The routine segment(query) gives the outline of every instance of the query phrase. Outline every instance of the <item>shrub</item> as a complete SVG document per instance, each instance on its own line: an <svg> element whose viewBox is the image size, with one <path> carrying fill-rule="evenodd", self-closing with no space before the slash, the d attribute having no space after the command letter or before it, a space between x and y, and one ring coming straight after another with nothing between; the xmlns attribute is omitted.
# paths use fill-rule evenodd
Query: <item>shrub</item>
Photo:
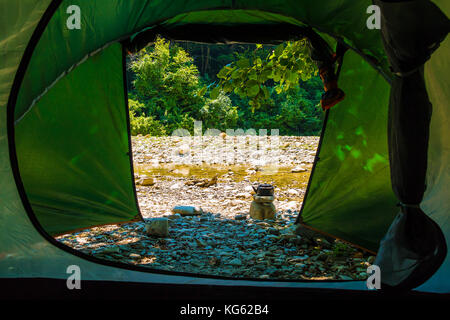
<svg viewBox="0 0 450 320"><path fill-rule="evenodd" d="M164 127L161 123L150 116L135 116L133 112L130 109L130 126L131 134L135 136L139 134L145 135L149 134L153 136L162 136L166 135L166 131Z"/></svg>
<svg viewBox="0 0 450 320"><path fill-rule="evenodd" d="M210 128L220 129L218 130L224 131L229 128L235 128L237 123L238 117L237 107L232 106L231 99L221 91L219 95L216 99L208 99L205 105L201 108L200 113L201 119L203 122L203 126L205 129Z"/></svg>

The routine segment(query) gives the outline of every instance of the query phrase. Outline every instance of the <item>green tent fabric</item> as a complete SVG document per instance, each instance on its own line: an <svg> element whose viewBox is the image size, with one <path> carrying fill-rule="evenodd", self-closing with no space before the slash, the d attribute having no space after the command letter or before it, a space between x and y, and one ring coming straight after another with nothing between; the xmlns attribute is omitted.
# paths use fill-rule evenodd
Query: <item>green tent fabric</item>
<svg viewBox="0 0 450 320"><path fill-rule="evenodd" d="M27 194L36 215L46 231L53 235L91 226L129 221L140 217L135 199L129 153L130 149L127 127L127 113L124 90L122 45L115 43L90 57L86 61L63 78L45 95L30 110L16 125L16 144L19 166Z"/></svg>
<svg viewBox="0 0 450 320"><path fill-rule="evenodd" d="M302 210L301 218L304 224L367 248L376 251L380 240L397 212L396 205L397 201L390 186L389 165L387 146L387 108L380 107L380 102L389 103L389 85L385 79L356 53L346 52L339 78L339 85L346 94L346 99L330 110L319 154L319 159L316 163Z"/></svg>
<svg viewBox="0 0 450 320"><path fill-rule="evenodd" d="M125 45L148 30L176 31L194 25L210 26L225 32L239 26L248 39L254 36L251 26L280 26L288 25L305 28L324 38L334 49L338 43L350 49L344 55L339 83L346 93L346 99L329 112L313 174L310 180L300 219L306 225L374 251L397 213L397 200L391 186L387 131L390 83L393 78L380 31L366 28L366 9L373 1L263 1L120 1L26 1L14 2L0 1L0 12L7 12L5 19L0 19L0 184L0 278L24 278L37 277L62 278L66 276L63 266L74 264L82 266L88 279L173 283L196 280L202 283L220 283L220 279L199 280L191 275L178 275L154 270L150 273L124 264L114 265L69 249L52 241L51 235L100 224L124 222L140 217L133 184L123 67ZM437 223L448 240L450 235L448 227L449 199L447 187L450 175L445 164L449 161L447 114L449 63L444 59L450 51L447 38L425 65L425 82L433 109L429 141L427 183L422 208ZM450 292L448 257L433 277L421 287L425 291ZM81 10L81 30L69 30L66 25L69 5L78 5ZM333 283L307 284L298 282L290 285L301 287L362 289L365 283ZM185 37L210 42L215 40L199 32ZM446 15L450 7L444 0L435 0L436 4ZM256 285L251 280L243 285Z"/></svg>

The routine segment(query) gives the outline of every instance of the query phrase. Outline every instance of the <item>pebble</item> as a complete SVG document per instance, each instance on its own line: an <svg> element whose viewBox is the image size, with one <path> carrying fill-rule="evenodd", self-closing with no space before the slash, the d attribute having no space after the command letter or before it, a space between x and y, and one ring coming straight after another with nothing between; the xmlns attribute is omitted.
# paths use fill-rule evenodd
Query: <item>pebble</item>
<svg viewBox="0 0 450 320"><path fill-rule="evenodd" d="M247 219L247 215L245 214L238 214L233 218L236 220L240 220L238 221L245 220Z"/></svg>
<svg viewBox="0 0 450 320"><path fill-rule="evenodd" d="M231 262L230 260L228 264L236 266L241 266L242 264L242 263L241 259L235 258L236 259L232 259Z"/></svg>
<svg viewBox="0 0 450 320"><path fill-rule="evenodd" d="M168 218L154 218L149 220L148 220L145 226L145 231L147 235L159 237L167 237L169 234Z"/></svg>
<svg viewBox="0 0 450 320"><path fill-rule="evenodd" d="M155 183L154 179L151 177L141 177L136 183L137 185L148 186L153 186Z"/></svg>
<svg viewBox="0 0 450 320"><path fill-rule="evenodd" d="M181 215L182 216L188 216L199 215L203 214L203 210L199 207L191 206L175 206L172 210L173 213L177 213Z"/></svg>
<svg viewBox="0 0 450 320"><path fill-rule="evenodd" d="M302 165L298 165L300 166L297 166L291 169L292 174L293 173L298 173L305 172L308 170Z"/></svg>

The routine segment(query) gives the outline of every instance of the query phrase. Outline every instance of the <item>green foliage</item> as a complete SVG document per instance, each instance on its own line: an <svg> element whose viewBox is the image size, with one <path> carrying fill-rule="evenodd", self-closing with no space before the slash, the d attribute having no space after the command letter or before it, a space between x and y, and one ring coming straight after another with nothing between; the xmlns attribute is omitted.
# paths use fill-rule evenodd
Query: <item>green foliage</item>
<svg viewBox="0 0 450 320"><path fill-rule="evenodd" d="M128 100L128 104L130 112L130 115L137 116L146 116L145 111L146 113L146 106L142 103L136 100L135 101L131 95Z"/></svg>
<svg viewBox="0 0 450 320"><path fill-rule="evenodd" d="M228 94L232 92L243 98L248 98L253 111L260 108L263 104L270 104L270 91L268 87L271 84L276 84L274 88L277 94L288 91L298 85L300 80L306 81L312 77L317 72L309 55L309 48L307 40L303 39L295 42L288 42L278 45L264 57L261 57L261 53L262 45L257 45L255 50L250 54L244 55L240 55L238 60L222 68L217 75L220 80L219 87Z"/></svg>
<svg viewBox="0 0 450 320"><path fill-rule="evenodd" d="M201 118L203 122L203 126L207 128L214 128L219 130L224 131L228 128L233 128L237 125L238 116L237 107L232 106L230 98L222 92L220 92L212 99L208 99L203 108L200 110Z"/></svg>
<svg viewBox="0 0 450 320"><path fill-rule="evenodd" d="M167 134L167 133L164 127L160 122L156 120L151 116L141 116L143 115L136 116L136 110L140 110L140 107L144 105L134 100L129 99L130 115L130 124L131 134L134 135L140 134L145 135L149 134L153 136L163 136Z"/></svg>
<svg viewBox="0 0 450 320"><path fill-rule="evenodd" d="M140 106L138 115L151 116L160 121L166 128L170 132L178 128L182 128L193 130L193 124L194 118L199 116L199 110L204 105L204 100L199 83L199 73L197 67L193 64L193 60L185 50L175 44L171 46L170 42L158 37L154 46L151 50L144 49L136 56L131 64L131 70L136 74L136 78L133 83L135 90L135 96L145 107Z"/></svg>
<svg viewBox="0 0 450 320"><path fill-rule="evenodd" d="M297 90L291 90L291 93L284 95L284 100L279 102L281 107L277 120L278 124L281 129L281 134L287 134L290 132L295 132L300 133L303 135L316 135L320 133L322 122L322 113L313 101L312 101L306 97L307 93L303 88L297 88Z"/></svg>
<svg viewBox="0 0 450 320"><path fill-rule="evenodd" d="M279 129L281 135L316 135L320 133L322 122L322 111L317 107L322 93L322 83L309 56L308 43L304 40L282 44L278 46L248 45L241 44L228 46L187 43L173 43L158 37L153 47L148 47L130 58L129 71L133 86L129 95L130 118L132 122L132 134L170 135L175 129L184 128L193 133L194 119L203 121L203 129L214 128L224 131L229 128L256 129Z"/></svg>

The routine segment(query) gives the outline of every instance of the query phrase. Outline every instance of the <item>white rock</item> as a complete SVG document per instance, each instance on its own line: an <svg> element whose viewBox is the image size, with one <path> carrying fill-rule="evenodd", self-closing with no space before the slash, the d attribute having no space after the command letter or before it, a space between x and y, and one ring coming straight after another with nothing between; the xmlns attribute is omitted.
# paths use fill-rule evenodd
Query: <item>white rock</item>
<svg viewBox="0 0 450 320"><path fill-rule="evenodd" d="M244 193L238 193L236 196L236 198L241 199L250 198L251 196L251 194L246 192L242 192Z"/></svg>
<svg viewBox="0 0 450 320"><path fill-rule="evenodd" d="M283 205L283 207L285 210L289 210L293 211L297 209L299 205L299 203L295 201L289 201L289 202Z"/></svg>
<svg viewBox="0 0 450 320"><path fill-rule="evenodd" d="M188 153L189 151L190 153L190 146L188 144L184 144L180 146L177 151L179 155L184 155Z"/></svg>
<svg viewBox="0 0 450 320"><path fill-rule="evenodd" d="M231 200L230 203L231 206L236 206L241 205L245 203L245 201L239 200Z"/></svg>
<svg viewBox="0 0 450 320"><path fill-rule="evenodd" d="M247 192L254 192L254 188L253 190L252 186L247 186L243 189Z"/></svg>
<svg viewBox="0 0 450 320"><path fill-rule="evenodd" d="M181 188L182 184L180 183L176 183L174 184L169 188L172 190Z"/></svg>
<svg viewBox="0 0 450 320"><path fill-rule="evenodd" d="M203 212L202 208L193 206L175 206L172 210L173 213L177 213L183 216L188 216L199 215L203 214Z"/></svg>
<svg viewBox="0 0 450 320"><path fill-rule="evenodd" d="M307 169L302 165L300 165L295 167L290 171L293 173L298 173L307 171Z"/></svg>

